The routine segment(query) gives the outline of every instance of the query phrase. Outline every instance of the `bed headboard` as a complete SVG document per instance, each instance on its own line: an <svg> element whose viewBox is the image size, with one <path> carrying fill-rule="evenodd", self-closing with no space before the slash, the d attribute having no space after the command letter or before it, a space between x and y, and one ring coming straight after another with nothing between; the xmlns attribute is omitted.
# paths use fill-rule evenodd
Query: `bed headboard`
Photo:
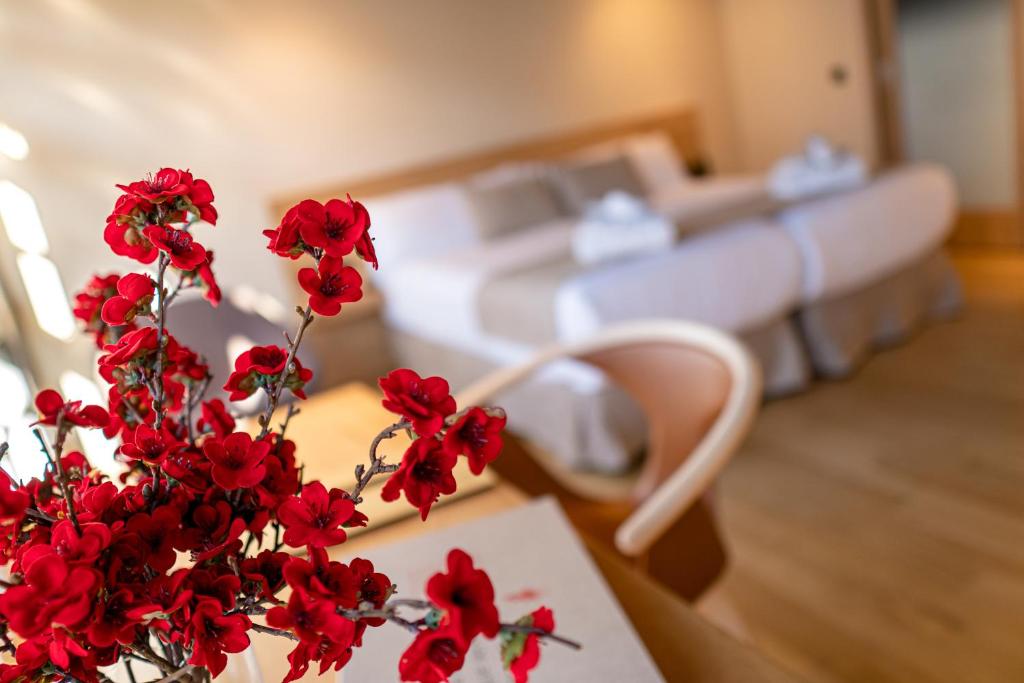
<svg viewBox="0 0 1024 683"><path fill-rule="evenodd" d="M272 200L272 215L276 218L282 216L288 208L304 198L312 198L322 201L334 197L344 197L347 192L356 200L431 184L461 179L504 162L560 158L586 147L632 134L654 131L663 131L669 135L683 159L692 160L703 152L699 137L697 117L691 108L680 108L656 114L627 119L604 125L537 138L452 158L429 162L373 176L349 178L329 185L289 192Z"/></svg>

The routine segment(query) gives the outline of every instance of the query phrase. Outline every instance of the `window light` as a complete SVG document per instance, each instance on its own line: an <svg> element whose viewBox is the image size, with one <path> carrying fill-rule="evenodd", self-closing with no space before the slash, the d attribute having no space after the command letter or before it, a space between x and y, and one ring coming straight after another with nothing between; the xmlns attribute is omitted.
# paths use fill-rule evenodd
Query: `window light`
<svg viewBox="0 0 1024 683"><path fill-rule="evenodd" d="M29 389L23 373L19 368L4 360L0 360L0 387L4 387L0 394L0 425L10 425L17 421L25 414L30 400Z"/></svg>
<svg viewBox="0 0 1024 683"><path fill-rule="evenodd" d="M4 225L8 239L15 247L27 253L41 255L47 253L49 245L38 212L35 201L27 191L9 181L0 181L0 218Z"/></svg>
<svg viewBox="0 0 1024 683"><path fill-rule="evenodd" d="M41 478L46 466L46 460L40 450L40 446L33 433L33 424L37 419L36 414L27 414L12 424L0 428L0 440L6 440L9 445L9 450L0 464L5 471L16 481L28 482L31 478Z"/></svg>
<svg viewBox="0 0 1024 683"><path fill-rule="evenodd" d="M55 264L45 257L27 253L17 255L17 264L28 295L30 304L39 327L50 335L62 340L69 340L76 330L68 299Z"/></svg>
<svg viewBox="0 0 1024 683"><path fill-rule="evenodd" d="M4 155L13 160L20 161L25 159L29 153L29 145L25 137L18 131L4 124L0 123L0 154Z"/></svg>

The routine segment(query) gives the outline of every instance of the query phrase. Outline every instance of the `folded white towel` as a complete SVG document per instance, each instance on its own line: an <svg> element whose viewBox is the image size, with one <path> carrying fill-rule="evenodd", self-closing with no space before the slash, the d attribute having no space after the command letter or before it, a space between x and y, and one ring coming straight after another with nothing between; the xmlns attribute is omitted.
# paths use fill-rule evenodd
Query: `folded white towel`
<svg viewBox="0 0 1024 683"><path fill-rule="evenodd" d="M769 175L768 186L772 195L779 199L790 200L861 186L867 179L867 169L863 160L857 156L835 148L826 140L819 136L812 136L807 143L803 154L784 158L775 164Z"/></svg>
<svg viewBox="0 0 1024 683"><path fill-rule="evenodd" d="M674 224L663 216L653 212L643 200L621 191L612 191L601 200L590 205L573 233L572 246L574 257L581 264L593 264L668 248L675 242L676 232Z"/></svg>

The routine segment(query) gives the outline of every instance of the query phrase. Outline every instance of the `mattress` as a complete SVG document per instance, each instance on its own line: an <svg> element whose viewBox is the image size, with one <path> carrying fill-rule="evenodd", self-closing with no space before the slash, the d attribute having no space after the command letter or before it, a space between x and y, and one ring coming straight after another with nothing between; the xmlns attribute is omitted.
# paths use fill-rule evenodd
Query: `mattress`
<svg viewBox="0 0 1024 683"><path fill-rule="evenodd" d="M943 243L951 230L956 209L955 187L948 171L938 165L918 164L885 173L863 188L821 199L807 202L781 212L776 218L799 248L802 262L801 298L803 302L812 302L844 295L876 282L919 260Z"/></svg>
<svg viewBox="0 0 1024 683"><path fill-rule="evenodd" d="M791 310L799 298L800 266L798 251L784 233L767 221L748 221L686 238L666 251L589 268L574 264L569 256L573 222L563 220L487 243L461 248L440 257L403 264L389 275L385 285L386 320L400 331L474 351L484 350L495 362L518 362L539 346L583 338L614 322L649 317L695 319L735 333L756 328Z"/></svg>

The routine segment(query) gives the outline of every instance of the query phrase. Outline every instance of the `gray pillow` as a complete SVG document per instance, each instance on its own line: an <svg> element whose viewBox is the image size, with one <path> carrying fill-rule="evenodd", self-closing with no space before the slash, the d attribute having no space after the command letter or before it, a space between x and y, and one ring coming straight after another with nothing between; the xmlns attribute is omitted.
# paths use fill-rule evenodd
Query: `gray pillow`
<svg viewBox="0 0 1024 683"><path fill-rule="evenodd" d="M577 161L561 167L556 175L558 187L564 204L570 207L574 212L582 213L588 202L600 200L610 191L621 190L638 197L645 196L643 181L626 155L616 155L595 160Z"/></svg>
<svg viewBox="0 0 1024 683"><path fill-rule="evenodd" d="M564 217L566 213L559 202L556 192L545 179L538 177L518 177L503 182L471 183L467 186L467 193L478 219L481 236L485 239L492 239L513 233L520 230Z"/></svg>

